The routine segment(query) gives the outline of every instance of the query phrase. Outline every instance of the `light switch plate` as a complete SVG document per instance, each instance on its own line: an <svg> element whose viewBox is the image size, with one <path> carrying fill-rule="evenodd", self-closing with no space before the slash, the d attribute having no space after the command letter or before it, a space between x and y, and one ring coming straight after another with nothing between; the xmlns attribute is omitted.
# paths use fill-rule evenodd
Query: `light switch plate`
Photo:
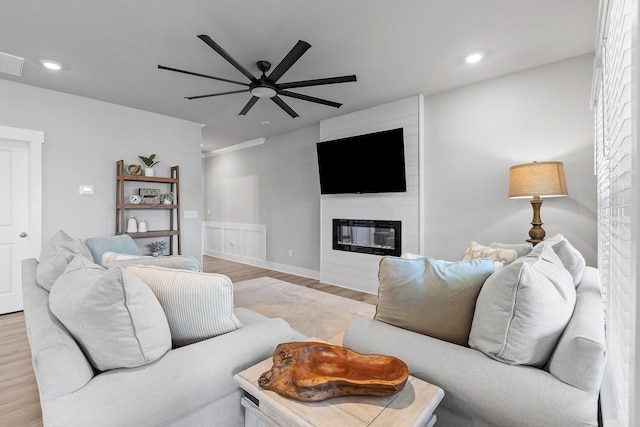
<svg viewBox="0 0 640 427"><path fill-rule="evenodd" d="M197 219L198 217L198 211L196 210L186 210L188 211L184 211L184 218L187 219Z"/></svg>
<svg viewBox="0 0 640 427"><path fill-rule="evenodd" d="M80 185L79 188L79 194L81 195L88 196L92 196L94 195L94 191L93 186L89 185Z"/></svg>

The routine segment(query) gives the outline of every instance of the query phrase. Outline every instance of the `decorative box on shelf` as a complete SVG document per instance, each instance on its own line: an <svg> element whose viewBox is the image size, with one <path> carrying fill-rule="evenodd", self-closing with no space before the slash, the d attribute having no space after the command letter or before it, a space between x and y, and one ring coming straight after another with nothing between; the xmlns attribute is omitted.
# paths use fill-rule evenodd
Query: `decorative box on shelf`
<svg viewBox="0 0 640 427"><path fill-rule="evenodd" d="M141 198L141 204L160 204L160 189L140 188L139 190L139 194Z"/></svg>

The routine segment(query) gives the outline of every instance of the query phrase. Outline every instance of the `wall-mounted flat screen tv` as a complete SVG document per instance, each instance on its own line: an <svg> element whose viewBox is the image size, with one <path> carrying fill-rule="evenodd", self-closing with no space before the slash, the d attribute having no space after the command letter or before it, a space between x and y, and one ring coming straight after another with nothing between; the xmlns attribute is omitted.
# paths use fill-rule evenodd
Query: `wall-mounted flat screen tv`
<svg viewBox="0 0 640 427"><path fill-rule="evenodd" d="M399 128L391 130L322 142L317 143L317 151L319 170L321 194L406 192L406 180L403 129Z"/></svg>

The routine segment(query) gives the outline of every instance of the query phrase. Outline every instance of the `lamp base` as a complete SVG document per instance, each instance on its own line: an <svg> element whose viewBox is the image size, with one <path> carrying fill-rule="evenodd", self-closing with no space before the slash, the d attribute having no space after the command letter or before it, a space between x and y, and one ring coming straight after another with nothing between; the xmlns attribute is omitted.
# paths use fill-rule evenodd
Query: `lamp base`
<svg viewBox="0 0 640 427"><path fill-rule="evenodd" d="M530 243L534 246L538 243L542 242L546 234L545 230L542 227L543 223L540 216L540 210L543 200L538 196L534 196L534 198L530 201L533 209L533 218L531 223L532 227L529 231L530 239L525 240Z"/></svg>

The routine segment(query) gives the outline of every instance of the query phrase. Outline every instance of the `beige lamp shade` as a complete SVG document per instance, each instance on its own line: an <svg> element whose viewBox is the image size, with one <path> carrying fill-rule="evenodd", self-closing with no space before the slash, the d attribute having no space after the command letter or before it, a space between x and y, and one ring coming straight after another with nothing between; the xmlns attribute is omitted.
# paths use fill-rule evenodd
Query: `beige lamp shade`
<svg viewBox="0 0 640 427"><path fill-rule="evenodd" d="M535 162L531 163L512 166L510 170L509 189L508 198L529 198L537 196L542 197L556 197L568 195L563 165L563 162Z"/></svg>

